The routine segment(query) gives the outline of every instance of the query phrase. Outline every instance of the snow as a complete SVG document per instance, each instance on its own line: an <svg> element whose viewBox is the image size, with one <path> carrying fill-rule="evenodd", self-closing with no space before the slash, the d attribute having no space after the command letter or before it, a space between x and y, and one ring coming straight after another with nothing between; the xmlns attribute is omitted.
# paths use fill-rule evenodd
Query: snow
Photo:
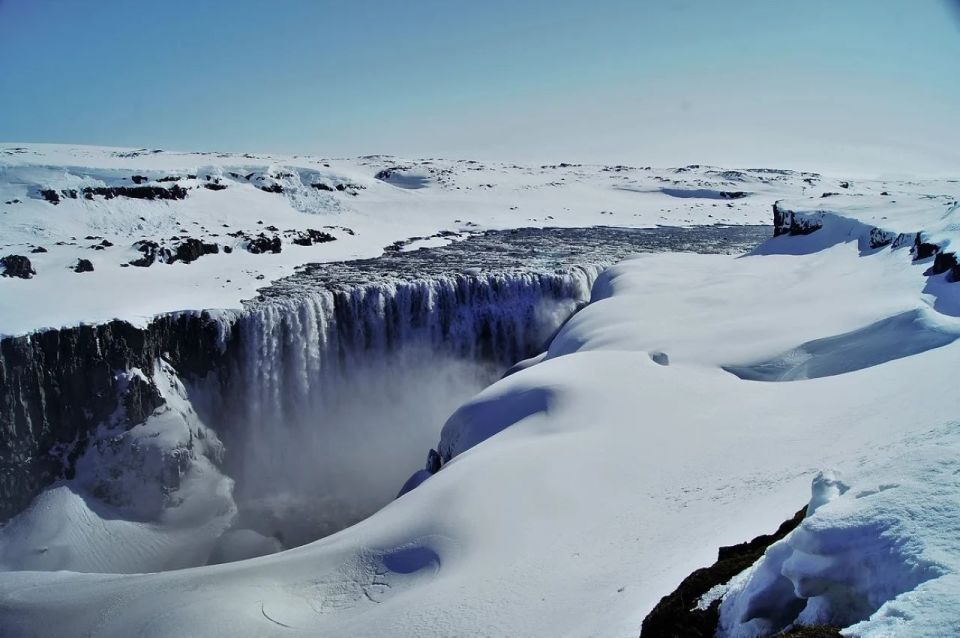
<svg viewBox="0 0 960 638"><path fill-rule="evenodd" d="M231 494L233 482L222 474L215 461L221 450L216 434L201 424L186 398L184 390L168 368L157 373L161 395L168 402L141 424L127 430L117 425L112 432L101 433L95 445L88 448L77 462L76 478L58 483L35 499L28 509L0 528L0 570L62 570L105 572L162 571L203 563L230 525L237 511ZM164 476L165 483L157 484L155 476Z"/></svg>
<svg viewBox="0 0 960 638"><path fill-rule="evenodd" d="M909 448L893 461L858 465L849 476L823 472L813 480L812 495L804 523L786 538L767 549L766 555L732 584L721 606L721 638L749 638L768 635L790 624L830 624L847 628L845 635L868 637L953 635L960 626L960 612L954 604L960 577L956 540L960 519L955 509L960 467L953 447L945 447L939 439L945 433L934 430L914 437ZM956 422L945 427L955 430Z"/></svg>
<svg viewBox="0 0 960 638"><path fill-rule="evenodd" d="M605 271L594 287L593 302L562 328L546 355L485 389L455 412L441 434L442 469L366 520L327 538L296 549L245 561L172 572L126 576L46 572L0 573L0 630L10 634L95 633L102 636L193 634L218 635L516 635L635 636L646 613L690 571L713 561L717 547L745 540L777 525L809 497L810 481L831 467L840 478L819 481L814 513L795 534L766 555L800 583L812 602L804 620L827 616L868 623L850 629L868 635L951 635L958 625L952 615L959 551L955 514L959 397L954 382L960 343L941 336L960 334L959 320L937 310L937 298L960 294L948 283L930 293L924 264L913 264L907 251L888 248L861 255L859 236L815 250L780 250L817 236L772 239L773 249L742 257L684 254L642 255ZM746 380L724 370L732 366L762 368L799 349L819 371ZM818 587L813 575L833 578L864 594L868 602L853 614L847 602ZM882 580L847 569L868 554L884 559L873 563ZM862 353L852 362L834 357L834 345ZM909 347L896 345L901 330Z"/></svg>
<svg viewBox="0 0 960 638"><path fill-rule="evenodd" d="M141 324L158 313L197 308L237 308L260 288L291 273L301 264L377 256L392 243L419 236L405 250L446 243L451 237L436 236L441 231L463 234L485 229L530 226L575 227L597 225L636 226L710 224L770 224L770 205L777 199L841 190L839 179L808 173L760 169L726 170L709 167L664 168L574 165L522 166L506 163L432 159L409 160L380 156L347 159L220 153L195 153L57 145L0 143L0 255L19 254L29 257L38 275L29 280L0 277L0 334L21 334L42 328L101 322L118 318ZM142 256L132 245L141 239L174 245L173 237L188 237L233 248L233 252L205 255L191 263L155 264L147 268L123 265ZM134 176L146 186L187 188L186 199L153 201L116 197L62 197L56 206L42 198L40 191L135 185ZM331 233L337 241L309 246L294 245L285 238L281 253L251 254L242 249L242 240L227 233L258 234L271 226L281 231L315 229ZM906 183L858 182L851 187L858 192L878 192L883 188L927 188ZM72 269L79 258L92 260L95 271L77 274ZM728 200L720 194L737 192L747 196ZM104 240L114 245L100 250L93 247ZM223 190L207 190L218 181ZM31 253L38 245L49 252ZM261 190L280 187L281 194Z"/></svg>

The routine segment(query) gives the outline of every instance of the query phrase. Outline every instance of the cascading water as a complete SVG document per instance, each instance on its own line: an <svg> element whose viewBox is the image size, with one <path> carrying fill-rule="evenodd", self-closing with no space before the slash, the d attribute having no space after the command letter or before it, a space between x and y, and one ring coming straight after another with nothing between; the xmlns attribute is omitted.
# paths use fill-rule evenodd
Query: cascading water
<svg viewBox="0 0 960 638"><path fill-rule="evenodd" d="M636 252L674 250L729 253L743 251L770 235L768 226L637 229L600 228L491 231L451 245L357 261L312 265L266 288L240 311L180 313L158 317L143 330L122 322L42 333L0 341L0 516L37 516L26 504L57 479L74 497L56 497L95 523L90 538L63 540L69 550L56 562L21 549L33 544L31 537L11 548L14 568L131 571L183 566L186 555L222 562L304 543L345 527L389 502L437 441L443 422L459 405L519 361L542 351L554 332L589 298L591 285L602 268ZM120 545L132 494L153 480L161 514L145 528L156 536L149 559L111 560L118 552L102 553L103 560L79 560L69 556L91 556L93 546ZM61 529L74 529L78 514L63 511ZM0 528L0 569L4 563L4 528ZM183 535L186 522L205 533ZM147 453L158 462L146 465L135 462ZM149 475L152 467L161 468L163 477ZM96 476L79 475L93 466ZM20 527L44 528L35 521ZM222 503L207 512L206 503Z"/></svg>
<svg viewBox="0 0 960 638"><path fill-rule="evenodd" d="M300 544L346 526L387 503L436 439L444 419L462 402L500 376L511 364L540 352L564 320L587 301L599 266L586 266L560 273L452 274L426 279L312 292L298 296L272 299L243 314L231 327L229 366L197 387L195 394L215 397L201 412L204 421L222 436L228 449L224 470L237 482L234 494L240 508L239 524L288 544Z"/></svg>

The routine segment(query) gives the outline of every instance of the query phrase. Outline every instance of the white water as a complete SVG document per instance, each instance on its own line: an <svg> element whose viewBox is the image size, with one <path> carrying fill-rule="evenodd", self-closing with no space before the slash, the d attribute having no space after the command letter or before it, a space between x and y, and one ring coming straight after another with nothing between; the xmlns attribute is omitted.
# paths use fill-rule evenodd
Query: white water
<svg viewBox="0 0 960 638"><path fill-rule="evenodd" d="M445 419L465 400L495 380L514 363L542 351L551 336L576 309L586 303L599 267L577 267L566 273L447 275L424 280L375 284L333 291L323 290L268 300L236 318L223 319L229 366L195 386L192 396L205 422L221 435L227 447L224 469L236 482L235 495L240 511L237 528L251 528L290 547L338 530L370 514L394 498L404 479L421 466Z"/></svg>

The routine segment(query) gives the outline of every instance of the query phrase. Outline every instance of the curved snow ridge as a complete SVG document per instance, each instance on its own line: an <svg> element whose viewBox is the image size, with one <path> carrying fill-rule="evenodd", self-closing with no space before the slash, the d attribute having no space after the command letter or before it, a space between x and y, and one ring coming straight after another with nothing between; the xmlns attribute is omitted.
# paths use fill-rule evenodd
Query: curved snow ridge
<svg viewBox="0 0 960 638"><path fill-rule="evenodd" d="M774 205L774 237L816 235L808 240L787 243L771 241L757 248L753 254L797 254L814 252L841 242L856 241L861 252L866 253L889 246L894 249L909 246L914 261L925 263L932 258L926 274L932 276L947 273L947 281L960 280L960 266L953 246L960 238L960 204L956 195L907 197L905 201L892 200L887 196L846 195L829 198L826 203L815 206L810 205L813 200L779 200Z"/></svg>
<svg viewBox="0 0 960 638"><path fill-rule="evenodd" d="M941 324L929 309L922 308L900 313L847 333L809 341L769 359L752 364L721 366L742 379L756 381L793 381L831 376L859 370L950 344L960 336L960 326Z"/></svg>
<svg viewBox="0 0 960 638"><path fill-rule="evenodd" d="M960 581L960 513L956 511L955 494L960 485L960 464L952 450L957 422L927 434L940 442L923 441L925 437L903 443L917 447L896 461L862 468L854 479L826 471L814 478L807 516L801 525L786 538L771 546L761 560L733 581L721 605L719 638L761 638L793 626L824 624L847 628L843 634L865 638L898 635L926 636L953 635L960 626L960 612L954 603L956 588Z"/></svg>

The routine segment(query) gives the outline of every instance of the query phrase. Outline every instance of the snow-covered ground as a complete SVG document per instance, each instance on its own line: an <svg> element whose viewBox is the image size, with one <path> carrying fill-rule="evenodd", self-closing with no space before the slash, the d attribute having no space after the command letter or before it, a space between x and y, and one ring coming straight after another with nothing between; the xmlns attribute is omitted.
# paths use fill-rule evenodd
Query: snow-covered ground
<svg viewBox="0 0 960 638"><path fill-rule="evenodd" d="M897 193L914 200L917 193L943 193L946 184L846 180L822 175L772 169L730 170L704 166L664 168L562 164L537 166L441 159L408 160L379 156L348 159L240 154L198 153L10 143L0 145L0 256L27 256L36 275L29 279L0 277L0 334L21 334L37 329L120 318L140 323L161 312L201 308L236 308L259 288L309 262L376 256L397 241L403 250L441 244L481 229L538 226L745 224L770 224L770 205L776 200L836 192L866 194ZM158 261L147 267L129 264L143 260L151 245ZM308 239L307 230L328 234L332 241ZM75 272L80 259L89 260L93 271Z"/></svg>
<svg viewBox="0 0 960 638"><path fill-rule="evenodd" d="M483 390L450 416L437 443L443 467L375 515L332 536L299 548L240 562L152 574L124 575L10 571L0 574L0 634L51 635L636 636L645 614L689 572L714 560L716 550L774 528L814 494L809 519L732 586L724 604L725 631L736 637L802 620L841 621L853 636L939 636L960 634L956 581L960 560L956 514L960 400L955 381L960 353L959 284L949 283L950 272L930 273L934 255L912 262L913 239L871 248L871 227L935 236L942 252L955 236L956 182L855 183L779 173L707 174L714 169L623 171L576 167L526 169L453 163L419 164L407 173L370 176L389 167L382 158L335 163L337 178L368 187L338 198L337 223L357 233L305 250L304 261L369 251L401 238L477 226L612 223L652 224L769 221L772 200L792 193L815 198L783 206L823 227L807 235L775 237L749 255L643 254L605 271L594 285L592 303L566 323L541 359ZM101 315L58 314L40 303L22 312L3 290L5 331L27 330L34 312L47 326ZM216 197L254 187L224 179L227 190L191 192L184 201L138 203L210 214ZM49 209L23 185L20 194L38 216L85 211L100 204L68 200ZM208 282L211 272L189 269L228 257L208 254L189 266L156 264L144 272L183 271ZM297 211L285 192L250 194L279 215ZM129 317L194 301L170 295L162 302L113 310ZM157 171L182 168L184 159L157 152L148 158ZM36 241L39 232L5 220L19 245ZM107 170L128 161L103 151L87 151ZM250 289L218 296L205 289L203 298L227 305ZM6 176L32 171L27 158L11 160ZM296 265L286 250L277 257L276 275ZM757 192L742 199L720 200L719 190ZM37 278L15 282L27 288L42 281L40 259ZM148 284L159 291L169 283L160 274ZM235 156L204 161L239 164Z"/></svg>

